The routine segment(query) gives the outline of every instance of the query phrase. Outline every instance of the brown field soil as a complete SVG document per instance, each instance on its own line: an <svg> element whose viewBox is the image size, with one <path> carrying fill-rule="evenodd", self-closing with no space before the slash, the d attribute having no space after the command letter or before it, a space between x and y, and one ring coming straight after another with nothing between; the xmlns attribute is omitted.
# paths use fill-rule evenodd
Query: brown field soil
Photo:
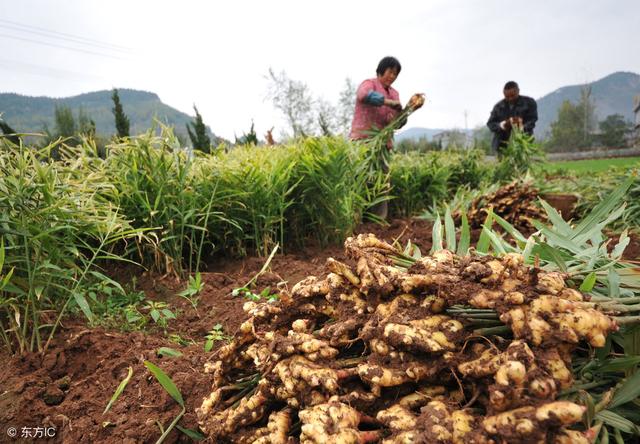
<svg viewBox="0 0 640 444"><path fill-rule="evenodd" d="M88 328L83 318L67 319L47 352L10 356L3 351L0 355L0 442L127 443L154 443L161 435L159 424L166 428L181 409L144 366L144 361L149 360L163 369L173 380L183 395L186 405L186 413L179 423L182 427L197 430L195 410L210 391L210 378L202 369L213 354L203 352L204 336L219 322L226 334L233 334L245 316L242 310L244 299L231 296L232 289L245 285L264 265L264 258L250 257L242 260L217 258L202 275L204 286L196 309L175 293L185 288L187 283L130 268L116 271L122 282L136 276L138 289L144 290L147 298L167 302L178 315L177 320L170 320L166 333L157 328L141 332L124 332L101 327ZM268 272L262 275L257 282L257 290L283 282L290 288L300 280L310 275L326 275L324 263L328 257L345 260L342 245L324 248L308 247L303 250L275 256ZM404 245L409 239L425 252L430 248L431 223L416 219L399 219L384 227L374 224L363 224L356 233L370 232L387 241L398 240ZM133 368L133 377L120 397L106 414L102 413L120 382L126 377L129 366ZM20 438L25 426L34 434L37 427L55 427L56 436L49 439ZM625 256L629 259L640 260L640 238L634 234ZM180 358L160 357L155 352L162 346L178 350L183 354ZM185 435L173 430L165 442L192 442ZM171 341L173 333L192 344L183 346ZM17 429L18 437L14 439L6 435L9 427Z"/></svg>
<svg viewBox="0 0 640 444"><path fill-rule="evenodd" d="M566 220L572 219L574 216L574 212L578 199L576 195L570 194L549 193L541 196L542 200L543 199L558 211L563 217Z"/></svg>
<svg viewBox="0 0 640 444"><path fill-rule="evenodd" d="M127 443L154 443L161 435L159 424L166 428L181 410L177 403L169 396L144 365L145 360L153 362L172 378L184 397L187 411L178 424L189 429L197 429L195 410L210 391L210 378L203 370L204 363L214 355L203 351L205 335L219 322L226 334L232 335L245 317L242 308L245 299L231 296L232 290L245 284L263 267L264 258L251 257L242 260L217 258L202 275L204 286L196 309L175 293L185 288L187 283L133 269L117 270L117 274L124 282L136 275L137 288L143 290L148 299L167 302L178 315L177 319L169 321L166 333L157 328L141 332L124 332L101 327L89 328L82 318L67 319L45 354L31 353L13 356L0 351L0 442ZM268 271L258 279L257 290L283 282L290 287L308 275L326 275L324 264L328 257L345 260L342 245L325 248L311 247L300 251L275 256ZM416 219L399 219L384 227L374 224L363 224L356 232L361 233L371 232L388 241L398 239L404 245L409 239L426 252L430 246L431 223ZM126 377L129 367L133 368L133 375L125 390L107 414L103 411L120 382ZM25 433L36 433L36 427L54 427L56 436L49 438L20 437ZM183 355L177 358L156 356L157 349L164 346L179 350ZM174 429L164 442L192 442L189 438ZM173 333L192 344L183 346L169 340ZM17 439L8 435L10 426L17 430Z"/></svg>

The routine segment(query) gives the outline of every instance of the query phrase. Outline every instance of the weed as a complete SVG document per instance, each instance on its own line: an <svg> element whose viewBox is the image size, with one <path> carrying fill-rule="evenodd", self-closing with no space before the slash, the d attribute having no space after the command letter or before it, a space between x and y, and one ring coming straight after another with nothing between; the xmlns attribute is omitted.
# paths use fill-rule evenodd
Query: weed
<svg viewBox="0 0 640 444"><path fill-rule="evenodd" d="M170 310L167 303L163 302L151 301L147 301L143 309L148 311L151 318L156 324L163 328L165 332L168 324L168 321L172 319L176 319L175 313Z"/></svg>
<svg viewBox="0 0 640 444"><path fill-rule="evenodd" d="M200 272L196 272L195 276L189 276L188 284L186 289L177 294L189 301L193 308L196 309L199 300L196 296L204 289L204 282L202 281Z"/></svg>
<svg viewBox="0 0 640 444"><path fill-rule="evenodd" d="M250 289L246 287L242 287L240 288L235 288L232 292L232 296L236 297L239 296L243 297L251 301L259 302L260 301L272 302L277 301L279 297L278 293L271 293L271 287L267 287L263 289L260 293L255 293Z"/></svg>
<svg viewBox="0 0 640 444"><path fill-rule="evenodd" d="M195 340L189 339L184 338L177 333L173 333L168 336L168 340L172 342L181 346L186 346L195 344Z"/></svg>
<svg viewBox="0 0 640 444"><path fill-rule="evenodd" d="M218 323L213 328L205 337L206 341L204 345L204 351L207 352L211 351L215 342L222 341L230 339L230 337L224 333L222 325Z"/></svg>

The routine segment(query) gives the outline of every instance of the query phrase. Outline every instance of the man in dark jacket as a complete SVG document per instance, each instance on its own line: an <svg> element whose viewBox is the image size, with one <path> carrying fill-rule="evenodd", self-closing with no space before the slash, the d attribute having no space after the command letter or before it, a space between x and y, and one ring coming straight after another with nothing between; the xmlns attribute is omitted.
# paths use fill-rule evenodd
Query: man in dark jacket
<svg viewBox="0 0 640 444"><path fill-rule="evenodd" d="M505 84L503 92L505 98L496 104L493 109L487 124L488 128L493 132L493 138L492 147L500 154L506 146L509 140L512 128L517 126L527 134L532 135L536 122L538 118L536 101L532 98L520 95L518 85L515 81L510 81Z"/></svg>

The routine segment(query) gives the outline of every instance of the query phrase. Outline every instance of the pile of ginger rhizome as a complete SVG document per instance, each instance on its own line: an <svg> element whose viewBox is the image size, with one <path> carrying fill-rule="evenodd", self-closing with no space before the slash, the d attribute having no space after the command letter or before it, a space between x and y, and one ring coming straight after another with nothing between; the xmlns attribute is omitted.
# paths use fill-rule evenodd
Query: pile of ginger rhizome
<svg viewBox="0 0 640 444"><path fill-rule="evenodd" d="M468 219L469 226L474 229L482 228L487 219L487 210L501 217L522 233L532 233L536 230L532 220L547 221L547 215L538 202L540 196L539 191L526 181L517 180L498 188L495 192L481 195L472 200L468 210L464 212ZM455 219L460 220L462 213L459 209L455 214Z"/></svg>
<svg viewBox="0 0 640 444"><path fill-rule="evenodd" d="M247 302L244 308L249 316L229 343L222 346L204 370L212 374L213 390L197 411L201 428L213 443L354 443L589 443L589 433L571 429L582 420L585 407L558 398L559 393L572 385L571 355L581 341L601 348L608 334L618 329L614 320L594 307L579 291L567 287L563 274L524 265L522 255L510 253L498 258L471 254L461 258L444 249L410 262L395 248L371 235L360 235L345 242L346 252L354 267L328 258L328 275L323 280L310 275L274 302Z"/></svg>

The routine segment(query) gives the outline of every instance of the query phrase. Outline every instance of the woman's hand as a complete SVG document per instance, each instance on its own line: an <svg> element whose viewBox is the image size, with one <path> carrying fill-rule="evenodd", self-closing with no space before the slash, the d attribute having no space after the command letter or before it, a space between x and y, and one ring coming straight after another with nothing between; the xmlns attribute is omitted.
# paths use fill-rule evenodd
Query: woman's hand
<svg viewBox="0 0 640 444"><path fill-rule="evenodd" d="M402 108L400 101L384 98L384 105L396 109L401 110Z"/></svg>

